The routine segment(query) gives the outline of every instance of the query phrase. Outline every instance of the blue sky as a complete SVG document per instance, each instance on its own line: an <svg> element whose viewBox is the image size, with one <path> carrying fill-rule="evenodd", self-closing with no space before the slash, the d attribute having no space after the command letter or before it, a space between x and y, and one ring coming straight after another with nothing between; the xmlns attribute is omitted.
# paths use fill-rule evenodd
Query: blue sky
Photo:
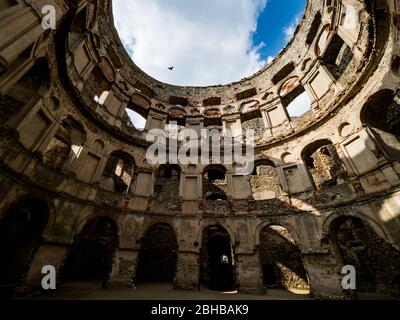
<svg viewBox="0 0 400 320"><path fill-rule="evenodd" d="M178 85L196 85L201 86L223 84L239 80L251 75L265 66L285 45L290 38L303 13L306 0L145 0L113 0L113 7L115 24L125 48L137 65L150 75L161 81ZM173 71L167 69L171 66L175 67Z"/></svg>
<svg viewBox="0 0 400 320"><path fill-rule="evenodd" d="M257 29L253 36L253 41L257 47L260 43L265 43L265 46L260 49L260 52L262 59L267 60L269 56L276 56L286 44L290 33L296 28L305 8L306 0L269 0L266 5L265 9L261 13L257 22Z"/></svg>

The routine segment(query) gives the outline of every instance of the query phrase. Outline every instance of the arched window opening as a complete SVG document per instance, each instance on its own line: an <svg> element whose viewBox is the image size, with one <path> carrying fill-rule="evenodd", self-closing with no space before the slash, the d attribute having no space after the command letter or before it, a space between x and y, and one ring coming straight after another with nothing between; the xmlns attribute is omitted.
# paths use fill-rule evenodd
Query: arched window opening
<svg viewBox="0 0 400 320"><path fill-rule="evenodd" d="M379 293L397 296L400 294L400 271L398 267L400 264L400 252L389 243L377 235L373 229L359 218L353 217L341 217L333 221L330 227L331 244L340 266L350 265L355 267L357 274L357 293Z"/></svg>
<svg viewBox="0 0 400 320"><path fill-rule="evenodd" d="M395 99L394 92L390 90L382 90L371 96L363 108L361 114L361 120L369 129L379 144L383 149L390 159L396 160L400 159L400 105Z"/></svg>
<svg viewBox="0 0 400 320"><path fill-rule="evenodd" d="M76 236L73 244L71 247L65 263L63 274L63 281L89 280L94 279L102 281L103 288L105 286L112 268L113 259L118 245L118 232L116 224L111 218L105 217L96 217L86 223L81 232Z"/></svg>
<svg viewBox="0 0 400 320"><path fill-rule="evenodd" d="M231 239L229 234L225 229L220 226L211 226L203 230L202 243L200 254L200 281L201 285L205 286L212 290L221 291L228 291L236 289L236 275L235 266L236 264L233 247L231 243Z"/></svg>
<svg viewBox="0 0 400 320"><path fill-rule="evenodd" d="M127 120L128 127L129 126L133 127L140 131L142 131L145 129L147 120L147 115L143 113L142 114L129 108L126 108Z"/></svg>
<svg viewBox="0 0 400 320"><path fill-rule="evenodd" d="M302 158L305 164L317 190L319 190L335 186L343 182L346 178L347 174L334 146L329 140L319 140L305 147L302 153Z"/></svg>
<svg viewBox="0 0 400 320"><path fill-rule="evenodd" d="M281 195L282 191L277 172L274 163L269 160L265 159L263 160L259 160L254 163L254 170L250 178L250 183L253 196L255 200L265 200L277 198Z"/></svg>
<svg viewBox="0 0 400 320"><path fill-rule="evenodd" d="M204 172L203 177L203 193L206 200L227 200L227 187L226 170L223 166L217 165L215 166L211 166L207 168Z"/></svg>
<svg viewBox="0 0 400 320"><path fill-rule="evenodd" d="M167 164L165 165L161 165L158 170L156 177L155 186L155 198L160 201L169 200L179 197L180 180L181 170L178 165L173 165Z"/></svg>
<svg viewBox="0 0 400 320"><path fill-rule="evenodd" d="M141 247L139 255L135 283L148 282L161 282L172 283L174 280L176 269L178 250L178 244L174 230L168 224L157 224L148 229L141 241Z"/></svg>
<svg viewBox="0 0 400 320"><path fill-rule="evenodd" d="M86 82L85 86L91 96L98 104L103 105L107 98L110 93L111 86L103 72L98 65L93 69Z"/></svg>
<svg viewBox="0 0 400 320"><path fill-rule="evenodd" d="M131 185L134 176L135 164L133 157L126 153L121 151L114 151L110 155L104 171L103 176L106 180L102 182L102 187L111 191L116 192L122 194L127 194Z"/></svg>
<svg viewBox="0 0 400 320"><path fill-rule="evenodd" d="M310 288L306 271L303 262L300 250L288 230L283 227L274 225L275 226L268 226L263 228L260 234L259 254L263 273L263 282L265 287L270 288L285 288L289 290L295 289L308 291Z"/></svg>
<svg viewBox="0 0 400 320"><path fill-rule="evenodd" d="M47 224L49 216L49 211L45 202L39 199L31 198L19 201L8 210L0 221L0 299L9 299L23 275L28 271L29 265L33 258L42 240L41 236Z"/></svg>

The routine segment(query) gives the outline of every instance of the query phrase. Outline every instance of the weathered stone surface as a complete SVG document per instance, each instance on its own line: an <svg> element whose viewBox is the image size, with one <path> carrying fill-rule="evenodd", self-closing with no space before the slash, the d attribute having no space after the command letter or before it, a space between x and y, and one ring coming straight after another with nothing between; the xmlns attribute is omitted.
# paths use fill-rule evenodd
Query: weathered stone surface
<svg viewBox="0 0 400 320"><path fill-rule="evenodd" d="M379 6L372 6L365 1L310 1L293 39L274 61L253 76L228 85L204 87L180 87L158 82L140 70L128 57L112 24L110 1L81 1L80 10L71 20L62 18L76 10L72 1L51 1L57 8L57 22L65 25L45 34L37 16L42 2L2 1L0 16L9 22L0 24L0 284L5 284L4 296L36 290L40 287L40 270L42 264L54 264L61 282L68 273L72 254L76 269L82 266L88 276L92 270L105 286L133 288L137 279L170 281L178 289L190 289L219 284L213 272L228 271L221 285L246 292L264 292L272 269L281 276L277 284L289 289L309 289L315 298L342 299L355 297L356 292L345 292L341 286L341 268L345 262L354 264L359 273L359 291L371 291L398 296L400 292L398 281L400 238L400 178L399 102L400 8L388 0L379 1ZM170 120L177 121L177 128L212 128L222 132L228 129L255 129L255 170L251 176L236 176L234 165L170 164L166 167L151 164L145 159L149 142L145 140L149 129L171 127ZM310 97L309 111L299 117L290 117L288 110L300 93ZM148 120L144 131L136 129L126 115L129 108ZM205 235L210 228L218 231L208 239ZM215 244L215 250L207 250L209 243Z"/></svg>

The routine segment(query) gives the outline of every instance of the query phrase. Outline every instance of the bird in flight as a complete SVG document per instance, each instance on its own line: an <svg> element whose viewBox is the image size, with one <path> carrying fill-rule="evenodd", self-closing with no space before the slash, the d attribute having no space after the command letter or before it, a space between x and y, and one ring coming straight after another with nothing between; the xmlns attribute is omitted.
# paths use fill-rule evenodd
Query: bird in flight
<svg viewBox="0 0 400 320"><path fill-rule="evenodd" d="M170 67L168 68L171 72L174 68L174 66Z"/></svg>

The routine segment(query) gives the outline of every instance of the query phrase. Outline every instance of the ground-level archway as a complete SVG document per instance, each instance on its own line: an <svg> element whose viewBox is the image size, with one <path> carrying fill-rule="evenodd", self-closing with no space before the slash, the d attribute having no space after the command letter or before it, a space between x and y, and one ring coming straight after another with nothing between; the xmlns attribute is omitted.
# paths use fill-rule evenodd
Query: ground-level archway
<svg viewBox="0 0 400 320"><path fill-rule="evenodd" d="M136 283L145 282L162 282L171 283L174 281L177 263L178 245L176 236L174 230L167 224L156 224L149 228L142 239L141 244L141 249L139 255L136 276Z"/></svg>
<svg viewBox="0 0 400 320"><path fill-rule="evenodd" d="M203 230L202 244L200 256L200 280L201 284L213 290L221 291L224 290L235 290L236 284L235 259L229 233L222 226L211 226Z"/></svg>
<svg viewBox="0 0 400 320"><path fill-rule="evenodd" d="M0 222L0 300L10 298L17 284L27 269L34 256L41 241L41 236L47 224L49 216L49 211L46 203L42 200L34 198L30 198L19 201L7 210Z"/></svg>
<svg viewBox="0 0 400 320"><path fill-rule="evenodd" d="M356 291L359 293L380 293L397 296L400 296L400 252L388 242L378 236L372 228L359 217L347 216L335 218L330 225L329 229L331 245L340 266L350 265L355 267L356 271Z"/></svg>
<svg viewBox="0 0 400 320"><path fill-rule="evenodd" d="M104 216L94 218L87 222L80 233L75 238L75 240L70 250L64 267L63 276L63 281L85 280L94 279L102 281L104 286L110 273L115 252L118 246L118 234L117 227L113 219Z"/></svg>
<svg viewBox="0 0 400 320"><path fill-rule="evenodd" d="M259 253L262 269L264 286L268 288L284 288L290 290L294 289L305 290L310 290L307 274L302 259L300 250L293 238L287 229L278 225L270 225L265 227L260 231Z"/></svg>

